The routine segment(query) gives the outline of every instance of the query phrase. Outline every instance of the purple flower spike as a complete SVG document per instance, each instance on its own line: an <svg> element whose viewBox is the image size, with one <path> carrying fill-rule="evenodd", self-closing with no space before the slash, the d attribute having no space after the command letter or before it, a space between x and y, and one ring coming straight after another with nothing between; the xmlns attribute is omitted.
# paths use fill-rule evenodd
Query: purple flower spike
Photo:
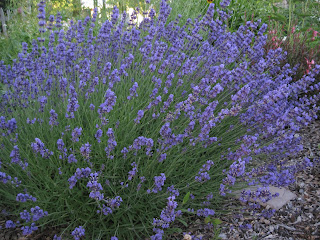
<svg viewBox="0 0 320 240"><path fill-rule="evenodd" d="M91 151L90 147L92 146L88 143L85 144L83 144L80 149L80 151L81 155L85 157L86 160L89 160Z"/></svg>
<svg viewBox="0 0 320 240"><path fill-rule="evenodd" d="M8 228L15 228L16 226L14 222L10 220L9 220L7 221L6 222L5 226L8 230Z"/></svg>
<svg viewBox="0 0 320 240"><path fill-rule="evenodd" d="M164 185L164 181L166 180L165 174L163 173L159 174L162 176L155 176L154 179L155 183L155 187L152 190L153 193L157 193L162 190L162 186Z"/></svg>
<svg viewBox="0 0 320 240"><path fill-rule="evenodd" d="M139 110L137 114L138 114L138 115L136 119L134 119L135 123L138 123L136 124L140 123L140 121L144 115L144 111L143 110Z"/></svg>
<svg viewBox="0 0 320 240"><path fill-rule="evenodd" d="M74 238L74 240L80 240L81 238L81 237L85 236L85 229L81 226L78 227L74 229L74 232L73 230L71 234Z"/></svg>
<svg viewBox="0 0 320 240"><path fill-rule="evenodd" d="M79 138L77 137L81 136L82 128L81 127L79 128L75 128L72 133L72 141L74 142L78 142L79 140Z"/></svg>

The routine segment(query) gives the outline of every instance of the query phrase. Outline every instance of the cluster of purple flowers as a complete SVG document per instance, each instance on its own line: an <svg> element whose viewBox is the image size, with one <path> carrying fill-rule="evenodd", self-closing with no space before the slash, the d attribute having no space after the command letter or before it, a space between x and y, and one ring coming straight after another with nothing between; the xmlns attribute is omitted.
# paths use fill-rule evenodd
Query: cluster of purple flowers
<svg viewBox="0 0 320 240"><path fill-rule="evenodd" d="M16 224L11 220L7 220L6 223L5 227L8 228L15 228L16 226Z"/></svg>
<svg viewBox="0 0 320 240"><path fill-rule="evenodd" d="M104 215L107 215L112 214L115 209L120 207L121 202L123 201L121 197L119 196L114 197L116 198L107 198L107 200L103 200L107 203L107 205L103 204L102 207L102 211Z"/></svg>
<svg viewBox="0 0 320 240"><path fill-rule="evenodd" d="M17 193L16 201L21 202L27 202L25 201L30 200L34 202L36 201L36 198L31 195L27 194L19 193L18 195Z"/></svg>
<svg viewBox="0 0 320 240"><path fill-rule="evenodd" d="M95 137L97 140L99 144L101 141L100 137L101 139L103 132L100 128L99 128L96 133L95 136Z"/></svg>
<svg viewBox="0 0 320 240"><path fill-rule="evenodd" d="M38 5L38 9L39 13L38 15L39 23L38 23L40 27L39 30L40 33L43 33L47 30L43 27L46 25L45 17L46 19L45 12L45 1L43 0L41 0ZM44 42L45 40L45 38L38 38L39 42Z"/></svg>
<svg viewBox="0 0 320 240"><path fill-rule="evenodd" d="M156 232L156 234L152 236L151 235L151 239L162 239L163 230L159 229L160 226L162 229L169 228L170 224L171 223L175 221L175 218L181 216L182 214L181 210L176 211L176 209L178 205L176 201L175 200L176 197L174 196L170 196L168 199L167 205L166 208L161 211L160 219L153 219L153 224L156 228L153 229L154 232Z"/></svg>
<svg viewBox="0 0 320 240"><path fill-rule="evenodd" d="M27 235L29 235L34 231L38 230L38 228L39 227L35 226L35 223L31 223L31 225L29 226L23 226L21 227L22 233L22 234L26 236Z"/></svg>
<svg viewBox="0 0 320 240"><path fill-rule="evenodd" d="M162 188L166 179L166 177L164 173L161 173L160 176L155 176L154 178L155 186L152 190L149 189L146 191L149 193L151 193L151 191L154 193L157 193L162 190Z"/></svg>
<svg viewBox="0 0 320 240"><path fill-rule="evenodd" d="M105 94L105 100L99 107L98 112L100 116L105 113L109 113L113 108L116 102L117 97L116 97L114 92L109 89L108 89Z"/></svg>
<svg viewBox="0 0 320 240"><path fill-rule="evenodd" d="M98 173L95 172L90 174L90 179L88 183L87 182L87 186L91 191L89 195L89 197L100 201L101 200L104 198L104 195L99 192L103 190L101 183L98 183Z"/></svg>
<svg viewBox="0 0 320 240"><path fill-rule="evenodd" d="M137 151L133 154L135 155L138 153L136 152L142 148L142 146L146 146L146 155L148 156L152 156L152 152L151 151L154 143L152 138L148 138L141 136L137 138L133 141L133 144L128 147L128 150L125 146L121 151L121 154L122 152L124 156L122 157L126 158L126 154L130 151L136 150Z"/></svg>
<svg viewBox="0 0 320 240"><path fill-rule="evenodd" d="M17 130L17 123L15 118L13 118L9 120L6 123L6 118L4 116L0 116L0 127L3 131L6 130L7 130L7 133L3 132L2 135L3 137L4 135L4 137L9 135L13 133Z"/></svg>
<svg viewBox="0 0 320 240"><path fill-rule="evenodd" d="M36 143L31 143L31 146L34 152L36 153L40 153L41 156L46 159L53 155L53 152L48 149L46 149L44 144L39 138L35 138Z"/></svg>
<svg viewBox="0 0 320 240"><path fill-rule="evenodd" d="M80 152L83 157L87 160L89 160L91 151L90 147L91 149L91 144L87 143L85 144L83 144L80 149Z"/></svg>
<svg viewBox="0 0 320 240"><path fill-rule="evenodd" d="M28 165L28 163L27 162L23 163L21 159L18 146L16 145L13 150L12 150L10 154L11 162L12 163L20 165L23 168L21 169L25 169Z"/></svg>
<svg viewBox="0 0 320 240"><path fill-rule="evenodd" d="M138 97L137 91L136 93L138 87L138 83L136 82L135 82L132 87L131 89L130 87L130 95L126 98L129 100L130 100L134 97Z"/></svg>
<svg viewBox="0 0 320 240"><path fill-rule="evenodd" d="M71 235L74 237L74 240L80 240L81 238L81 237L85 236L85 229L82 227L84 226L80 226L76 228L72 231Z"/></svg>
<svg viewBox="0 0 320 240"><path fill-rule="evenodd" d="M115 148L117 145L117 141L116 143L114 133L112 128L109 128L107 132L108 140L108 145L105 149L106 154L108 159L113 159L114 157L111 153Z"/></svg>
<svg viewBox="0 0 320 240"><path fill-rule="evenodd" d="M50 111L50 115L49 124L51 126L56 126L60 123L56 120L58 119L58 114L54 111L56 110L51 109Z"/></svg>
<svg viewBox="0 0 320 240"><path fill-rule="evenodd" d="M62 139L58 139L57 141L58 149L63 155L59 155L60 160L61 159L65 159L67 154L67 148L64 148L65 145Z"/></svg>
<svg viewBox="0 0 320 240"><path fill-rule="evenodd" d="M210 170L211 166L215 165L214 164L212 160L208 160L206 164L205 163L199 171L198 174L195 178L196 181L201 182L206 182L206 181L210 180L210 175L209 177L208 171Z"/></svg>
<svg viewBox="0 0 320 240"><path fill-rule="evenodd" d="M78 142L79 140L79 136L81 136L82 130L81 126L80 128L75 128L72 133L72 141L74 142Z"/></svg>
<svg viewBox="0 0 320 240"><path fill-rule="evenodd" d="M69 185L70 190L71 189L75 186L78 180L82 178L86 178L90 175L91 171L92 170L88 167L86 168L77 168L75 174L68 179L70 187Z"/></svg>
<svg viewBox="0 0 320 240"><path fill-rule="evenodd" d="M38 206L31 208L29 213L26 209L22 212L20 212L20 218L26 222L26 223L31 222L32 222L30 226L22 226L21 229L23 231L23 235L28 235L32 233L34 231L38 229L38 228L35 224L35 222L39 220L48 215L48 211L44 211ZM8 227L13 228L19 224L20 224L20 221L17 221L15 225L12 221L7 221L7 223Z"/></svg>
<svg viewBox="0 0 320 240"><path fill-rule="evenodd" d="M129 171L128 175L128 179L130 182L135 175L136 177L137 171L138 173L137 165L134 161L131 165L133 167L132 170Z"/></svg>
<svg viewBox="0 0 320 240"><path fill-rule="evenodd" d="M67 112L65 116L67 118L74 118L74 112L77 111L80 105L78 103L77 97L77 93L73 85L71 84L70 83L69 89L70 99L68 99Z"/></svg>
<svg viewBox="0 0 320 240"><path fill-rule="evenodd" d="M139 110L137 114L137 118L133 120L136 122L134 123L138 123L137 124L141 122L139 121L143 118L144 114L144 111L143 110Z"/></svg>

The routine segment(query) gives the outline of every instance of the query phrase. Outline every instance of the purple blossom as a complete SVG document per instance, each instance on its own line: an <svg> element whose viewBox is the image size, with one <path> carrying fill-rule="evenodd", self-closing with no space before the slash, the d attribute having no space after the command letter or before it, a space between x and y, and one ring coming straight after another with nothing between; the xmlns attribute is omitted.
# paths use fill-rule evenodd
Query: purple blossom
<svg viewBox="0 0 320 240"><path fill-rule="evenodd" d="M90 150L91 146L89 143L85 143L87 144L83 144L80 149L80 152L83 157L85 157L86 161L87 160L90 158L91 148Z"/></svg>
<svg viewBox="0 0 320 240"><path fill-rule="evenodd" d="M71 94L70 98L68 99L67 112L65 116L67 118L73 119L74 117L74 112L76 112L80 106L78 103L77 94L75 91L75 88L71 85L70 84L69 90L69 94Z"/></svg>
<svg viewBox="0 0 320 240"><path fill-rule="evenodd" d="M81 237L85 236L85 229L81 226L80 226L76 228L72 231L71 235L74 237L74 240L80 240L81 238Z"/></svg>
<svg viewBox="0 0 320 240"><path fill-rule="evenodd" d="M136 119L134 119L134 122L138 124L139 122L140 124L140 121L144 115L144 111L143 110L139 110L137 114L138 115Z"/></svg>
<svg viewBox="0 0 320 240"><path fill-rule="evenodd" d="M77 178L75 176L71 176L68 180L69 184L69 188L71 189L75 186L77 182Z"/></svg>
<svg viewBox="0 0 320 240"><path fill-rule="evenodd" d="M32 223L31 226L23 226L21 227L22 233L24 236L32 234L32 232L38 230L38 227L34 225L36 224L34 223Z"/></svg>
<svg viewBox="0 0 320 240"><path fill-rule="evenodd" d="M129 151L135 150L139 150L143 147L141 146L147 146L146 150L146 154L147 156L151 156L152 155L151 151L154 143L152 139L150 138L148 138L141 136L137 138L133 141L133 144L129 146ZM128 150L122 149L125 151L127 151Z"/></svg>
<svg viewBox="0 0 320 240"><path fill-rule="evenodd" d="M43 112L44 110L44 108L47 102L47 97L43 96L40 96L38 99L38 100L40 104L39 112Z"/></svg>
<svg viewBox="0 0 320 240"><path fill-rule="evenodd" d="M0 173L0 182L2 182L6 184L6 183L12 179L12 177L11 176L6 174L7 173L1 172Z"/></svg>
<svg viewBox="0 0 320 240"><path fill-rule="evenodd" d="M69 184L69 188L71 189L76 185L77 181L81 179L82 178L86 178L90 175L91 171L92 170L88 167L86 168L77 168L75 174L68 179Z"/></svg>
<svg viewBox="0 0 320 240"><path fill-rule="evenodd" d="M95 135L96 140L97 138L98 143L102 142L101 141L100 138L102 137L103 131L100 129L98 129Z"/></svg>
<svg viewBox="0 0 320 240"><path fill-rule="evenodd" d="M197 210L197 215L200 216L204 217L213 216L215 213L215 211L211 209L205 208L203 209L201 209Z"/></svg>
<svg viewBox="0 0 320 240"><path fill-rule="evenodd" d="M24 212L20 212L20 218L26 221L27 222L31 221L31 217L30 213L26 210L22 211Z"/></svg>
<svg viewBox="0 0 320 240"><path fill-rule="evenodd" d="M221 8L223 9L230 5L230 1L232 0L222 0L220 3Z"/></svg>
<svg viewBox="0 0 320 240"><path fill-rule="evenodd" d="M78 179L85 178L89 176L91 172L91 170L88 166L87 168L77 168L75 173L74 176Z"/></svg>
<svg viewBox="0 0 320 240"><path fill-rule="evenodd" d="M79 128L75 128L72 133L72 139L70 139L74 142L78 142L79 140L79 136L81 136L82 129L81 127Z"/></svg>
<svg viewBox="0 0 320 240"><path fill-rule="evenodd" d="M14 222L10 220L7 220L5 226L7 229L10 228L15 228L16 226Z"/></svg>
<svg viewBox="0 0 320 240"><path fill-rule="evenodd" d="M155 176L154 178L155 184L154 182L155 186L152 190L153 193L157 193L162 190L162 186L164 185L164 181L166 180L165 174L163 173L161 173L160 176ZM150 192L150 190L147 191Z"/></svg>
<svg viewBox="0 0 320 240"><path fill-rule="evenodd" d="M47 159L48 158L53 155L53 152L51 152L47 149L45 149L45 146L39 138L35 138L36 143L31 143L31 146L34 152L36 153L40 153L40 154L42 157Z"/></svg>
<svg viewBox="0 0 320 240"><path fill-rule="evenodd" d="M252 225L250 224L243 224L238 227L243 230L247 230L252 229Z"/></svg>
<svg viewBox="0 0 320 240"><path fill-rule="evenodd" d="M167 188L167 192L171 193L170 194L170 196L173 196L178 197L179 195L179 190L174 188L174 185L171 185L171 186Z"/></svg>
<svg viewBox="0 0 320 240"><path fill-rule="evenodd" d="M109 128L107 132L107 136L109 137L108 141L108 145L105 149L106 155L107 153L107 158L113 159L113 155L111 155L111 153L115 148L117 145L117 141L116 143L114 133L112 128Z"/></svg>
<svg viewBox="0 0 320 240"><path fill-rule="evenodd" d="M105 94L105 102L101 104L98 110L99 115L102 115L104 113L109 113L113 108L116 102L116 98L115 93L109 89L108 89Z"/></svg>
<svg viewBox="0 0 320 240"><path fill-rule="evenodd" d="M262 209L261 216L262 217L263 217L267 219L269 219L275 214L276 210L274 209L264 209L263 211Z"/></svg>
<svg viewBox="0 0 320 240"><path fill-rule="evenodd" d="M158 227L165 228L169 228L169 224L172 222L174 222L176 217L180 215L182 213L179 211L175 211L178 205L176 201L173 200L175 200L175 196L170 196L168 199L167 205L165 209L161 211L160 220L156 219L153 220L153 225Z"/></svg>
<svg viewBox="0 0 320 240"><path fill-rule="evenodd" d="M104 196L99 192L103 190L102 186L99 182L98 184L98 173L95 172L90 174L90 179L88 183L87 182L87 186L91 191L89 197L100 201L102 200Z"/></svg>
<svg viewBox="0 0 320 240"><path fill-rule="evenodd" d="M50 116L49 125L52 126L56 126L60 123L56 120L58 119L58 114L56 113L55 112L52 108L50 111Z"/></svg>
<svg viewBox="0 0 320 240"><path fill-rule="evenodd" d="M128 176L128 180L131 181L132 179L137 173L138 172L136 163L134 162L130 165L133 167L132 170L131 169L128 173L129 175Z"/></svg>
<svg viewBox="0 0 320 240"><path fill-rule="evenodd" d="M14 145L14 149L11 151L10 155L12 164L13 163L18 164L21 162L21 158L19 153L19 149L17 145L15 147Z"/></svg>
<svg viewBox="0 0 320 240"><path fill-rule="evenodd" d="M161 153L158 161L161 162L162 162L166 159L167 155L168 154L164 153L162 155Z"/></svg>
<svg viewBox="0 0 320 240"><path fill-rule="evenodd" d="M126 98L129 100L130 100L134 97L138 97L137 91L136 93L138 87L138 83L136 82L135 82L132 87L131 89L130 87L130 95Z"/></svg>
<svg viewBox="0 0 320 240"><path fill-rule="evenodd" d="M129 151L125 146L121 151L122 155L123 153L123 157L125 160L127 156L126 156Z"/></svg>
<svg viewBox="0 0 320 240"><path fill-rule="evenodd" d="M68 163L77 163L77 160L73 154L70 154L68 157Z"/></svg>
<svg viewBox="0 0 320 240"><path fill-rule="evenodd" d="M199 171L198 174L195 178L196 181L200 182L204 182L210 180L210 177L207 171L209 171L211 167L212 166L214 165L213 161L209 160L208 160L206 164L205 163Z"/></svg>
<svg viewBox="0 0 320 240"><path fill-rule="evenodd" d="M235 162L230 166L229 173L231 176L236 177L242 176L245 172L245 161L241 160L241 157L240 159L239 157L238 162Z"/></svg>
<svg viewBox="0 0 320 240"><path fill-rule="evenodd" d="M109 198L106 200L107 206L103 204L103 206L102 204L103 208L102 211L104 215L107 215L112 214L115 209L120 207L121 202L123 201L121 197L119 196L114 197L116 198Z"/></svg>
<svg viewBox="0 0 320 240"><path fill-rule="evenodd" d="M45 210L45 213L39 206L35 206L37 207L31 208L32 220L32 221L36 222L34 221L37 221L45 216L49 215L48 214Z"/></svg>
<svg viewBox="0 0 320 240"><path fill-rule="evenodd" d="M16 201L21 202L27 202L25 201L30 200L34 202L36 201L36 198L31 195L28 194L18 193L16 199Z"/></svg>
<svg viewBox="0 0 320 240"><path fill-rule="evenodd" d="M53 240L62 240L61 237L59 237L55 234L53 238Z"/></svg>
<svg viewBox="0 0 320 240"><path fill-rule="evenodd" d="M37 17L38 17L39 21L38 23L40 27L39 30L40 33L43 33L47 30L44 27L46 23L45 20L45 1L40 1L38 5L38 9L39 13ZM38 38L39 42L43 42L46 40L43 38Z"/></svg>

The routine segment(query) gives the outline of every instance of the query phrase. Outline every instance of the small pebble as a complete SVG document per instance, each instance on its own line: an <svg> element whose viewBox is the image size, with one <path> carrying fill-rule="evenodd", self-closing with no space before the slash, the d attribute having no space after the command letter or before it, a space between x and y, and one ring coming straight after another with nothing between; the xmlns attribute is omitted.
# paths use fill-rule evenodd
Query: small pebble
<svg viewBox="0 0 320 240"><path fill-rule="evenodd" d="M227 239L227 235L223 233L221 235L220 233L218 237L222 239Z"/></svg>

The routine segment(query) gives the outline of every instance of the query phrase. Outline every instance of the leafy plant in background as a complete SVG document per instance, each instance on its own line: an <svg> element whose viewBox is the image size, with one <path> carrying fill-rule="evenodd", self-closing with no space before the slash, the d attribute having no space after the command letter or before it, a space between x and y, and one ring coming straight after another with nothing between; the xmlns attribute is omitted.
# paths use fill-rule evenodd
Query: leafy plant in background
<svg viewBox="0 0 320 240"><path fill-rule="evenodd" d="M281 67L288 63L293 67L296 67L295 74L292 75L293 81L299 80L303 75L308 74L313 67L320 62L320 36L319 32L313 29L309 29L305 32L301 32L296 31L296 27L293 27L287 36L283 37L283 29L280 29L278 24L277 23L273 24L270 24L267 45L266 43L265 48L267 53L270 49L282 48L287 54L286 60L283 60L280 64ZM310 96L316 94L317 90L315 89L307 93ZM320 78L318 76L315 80L316 82L320 82Z"/></svg>
<svg viewBox="0 0 320 240"><path fill-rule="evenodd" d="M38 22L36 18L30 16L33 14L26 11L27 7L26 5L20 4L15 3L14 5L9 5L7 10L20 9L16 15L11 15L10 21L7 23L8 37L4 36L5 35L0 34L0 47L1 59L7 64L12 63L12 60L16 58L17 54L21 51L21 42L29 42L38 36ZM24 16L22 13L23 10Z"/></svg>
<svg viewBox="0 0 320 240"><path fill-rule="evenodd" d="M251 21L255 22L260 19L262 22L266 23L268 19L268 18L274 11L273 7L274 1L264 0L259 0L255 1L249 0L231 0L230 4L228 8L228 9L232 11L232 14L230 18L227 22L228 28L231 31L235 31L242 25L251 20Z"/></svg>
<svg viewBox="0 0 320 240"><path fill-rule="evenodd" d="M144 20L137 25L135 13L129 19L115 7L110 19L102 24L101 29L96 26L97 12L83 21L70 21L70 28L63 31L59 17L50 17L46 26L45 1L39 3L40 37L29 45L24 43L16 61L12 65L0 64L0 79L6 88L0 102L1 160L0 185L2 214L6 213L6 228L20 228L25 236L42 227L53 226L61 227L61 233L53 239L72 237L76 239L130 239L146 237L153 239L163 239L178 229L170 229L176 221L188 222L193 215L205 218L215 216L219 211L224 197L241 184L263 184L256 192L243 192L242 201L255 197L265 201L272 197L267 185L286 186L292 182L294 173L313 164L306 158L304 163L288 168L278 163L283 157L301 151L300 139L294 133L314 119L319 109L314 105L320 96L300 97L296 94L318 88L320 84L313 83L320 69L316 64L307 75L292 83L290 77L292 71L288 65L278 66L284 58L281 49L271 50L265 56L263 47L266 42L267 25L249 21L234 32L229 32L223 24L229 17L223 10L228 6L229 1L220 1L219 19L213 20L215 5L211 3L206 14L195 19L188 19L183 26L179 26L179 20L186 16L175 16L175 21L167 22L172 10L167 1L162 0L158 14L153 8L144 14Z"/></svg>

